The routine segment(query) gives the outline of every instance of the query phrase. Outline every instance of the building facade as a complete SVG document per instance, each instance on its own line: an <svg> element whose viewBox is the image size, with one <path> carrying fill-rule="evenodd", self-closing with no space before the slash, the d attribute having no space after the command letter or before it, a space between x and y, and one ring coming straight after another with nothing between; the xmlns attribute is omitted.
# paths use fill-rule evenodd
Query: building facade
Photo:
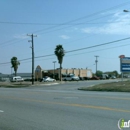
<svg viewBox="0 0 130 130"><path fill-rule="evenodd" d="M48 70L44 70L38 65L35 70L35 77L36 79L40 79L44 77L45 76L47 76L54 77L58 75L58 79L60 76L60 69L59 68L54 70L55 69ZM78 69L74 68L72 69L62 69L61 72L63 74L74 74L76 76L82 77L86 77L91 78L92 77L92 73L91 69Z"/></svg>

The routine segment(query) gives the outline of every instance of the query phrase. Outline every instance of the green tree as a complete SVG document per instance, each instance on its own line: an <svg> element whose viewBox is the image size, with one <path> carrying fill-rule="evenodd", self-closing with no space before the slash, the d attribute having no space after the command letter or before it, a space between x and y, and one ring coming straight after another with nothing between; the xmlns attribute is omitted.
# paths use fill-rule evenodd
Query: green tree
<svg viewBox="0 0 130 130"><path fill-rule="evenodd" d="M11 64L13 69L14 67L15 75L16 76L17 75L18 65L20 65L20 63L17 59L17 57L12 57L11 60Z"/></svg>
<svg viewBox="0 0 130 130"><path fill-rule="evenodd" d="M62 81L62 76L61 72L62 66L63 58L65 55L65 51L63 47L61 46L63 45L57 45L54 52L57 57L58 61L60 65L60 81Z"/></svg>
<svg viewBox="0 0 130 130"><path fill-rule="evenodd" d="M114 76L115 75L117 78L119 74L118 75L118 71L115 70L112 72Z"/></svg>
<svg viewBox="0 0 130 130"><path fill-rule="evenodd" d="M97 70L96 74L97 75L95 76L102 77L103 72L99 70Z"/></svg>

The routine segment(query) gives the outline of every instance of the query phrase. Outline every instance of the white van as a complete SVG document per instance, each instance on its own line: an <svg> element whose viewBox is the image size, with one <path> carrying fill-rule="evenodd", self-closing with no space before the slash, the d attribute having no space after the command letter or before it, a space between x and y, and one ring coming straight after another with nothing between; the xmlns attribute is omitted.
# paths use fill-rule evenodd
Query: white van
<svg viewBox="0 0 130 130"><path fill-rule="evenodd" d="M9 80L12 82L20 82L24 81L22 77L20 76L17 76L13 77Z"/></svg>

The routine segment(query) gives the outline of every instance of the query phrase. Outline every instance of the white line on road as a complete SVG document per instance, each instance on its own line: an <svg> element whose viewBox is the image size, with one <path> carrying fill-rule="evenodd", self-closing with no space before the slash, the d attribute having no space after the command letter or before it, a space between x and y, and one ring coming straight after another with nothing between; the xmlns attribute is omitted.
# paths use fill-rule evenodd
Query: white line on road
<svg viewBox="0 0 130 130"><path fill-rule="evenodd" d="M5 112L1 110L0 110L0 112Z"/></svg>
<svg viewBox="0 0 130 130"><path fill-rule="evenodd" d="M52 83L50 84L44 84L47 85L55 85L60 83Z"/></svg>

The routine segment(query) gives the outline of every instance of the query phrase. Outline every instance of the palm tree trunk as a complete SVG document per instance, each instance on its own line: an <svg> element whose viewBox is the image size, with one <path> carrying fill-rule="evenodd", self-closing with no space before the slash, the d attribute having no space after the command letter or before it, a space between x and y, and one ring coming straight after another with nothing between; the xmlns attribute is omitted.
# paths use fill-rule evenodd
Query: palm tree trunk
<svg viewBox="0 0 130 130"><path fill-rule="evenodd" d="M15 70L15 76L17 76L17 70Z"/></svg>
<svg viewBox="0 0 130 130"><path fill-rule="evenodd" d="M62 68L62 64L60 64L60 81L62 81L62 75L61 70Z"/></svg>

